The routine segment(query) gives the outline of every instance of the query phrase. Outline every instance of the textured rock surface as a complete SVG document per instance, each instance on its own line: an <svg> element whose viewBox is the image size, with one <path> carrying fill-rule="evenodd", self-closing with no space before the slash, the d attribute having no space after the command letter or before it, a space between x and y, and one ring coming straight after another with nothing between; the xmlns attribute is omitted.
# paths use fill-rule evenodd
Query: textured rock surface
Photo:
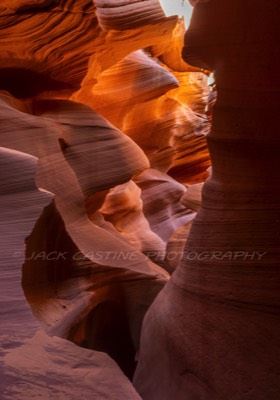
<svg viewBox="0 0 280 400"><path fill-rule="evenodd" d="M1 15L0 28L2 38L0 52L1 59L0 80L1 88L9 91L16 96L24 98L40 94L42 92L58 92L67 95L77 89L87 70L87 61L93 50L95 44L99 42L99 31L93 3L89 0L68 1L33 1L3 1L0 10Z"/></svg>
<svg viewBox="0 0 280 400"><path fill-rule="evenodd" d="M186 191L181 198L181 203L186 206L186 207L195 211L199 211L201 207L202 197L203 182L198 184L195 184L188 187Z"/></svg>
<svg viewBox="0 0 280 400"><path fill-rule="evenodd" d="M135 180L138 186L142 189L143 211L153 231L166 242L175 230L187 222L191 221L194 217L194 213L179 201L186 191L185 187L173 179L168 175L153 169L149 169L141 173Z"/></svg>
<svg viewBox="0 0 280 400"><path fill-rule="evenodd" d="M140 250L145 253L155 252L159 254L159 257L164 258L165 252L165 243L159 236L152 231L150 225L145 217L143 213L143 201L141 198L142 190L132 181L127 183L113 188L107 196L101 210L106 220L111 222L119 233L127 240L132 243L135 248ZM139 178L134 178L138 181Z"/></svg>
<svg viewBox="0 0 280 400"><path fill-rule="evenodd" d="M100 25L104 30L125 30L145 25L151 21L156 21L165 18L165 14L160 5L160 2L156 0L136 0L132 2L129 0L125 0L117 2L113 0L93 0L97 7L97 14ZM138 18L135 18L136 14Z"/></svg>
<svg viewBox="0 0 280 400"><path fill-rule="evenodd" d="M263 2L210 0L206 1L197 1L190 28L186 36L185 59L198 67L215 70L218 98L213 111L213 127L208 140L213 165L211 178L204 185L201 210L194 221L181 264L176 270L149 310L144 321L139 362L134 382L143 398L149 400L163 399L192 400L249 400L278 399L280 391L279 370L280 351L279 344L280 325L279 316L280 301L279 296L280 275L279 270L279 191L275 186L279 179L279 139L277 135L279 122L278 113L280 88L279 83L279 66L275 61L279 55L280 32L278 23L279 5L277 1Z"/></svg>
<svg viewBox="0 0 280 400"><path fill-rule="evenodd" d="M110 399L129 398L140 399L130 383L124 376L117 366L106 354L82 349L67 341L56 337L50 337L43 333L34 317L22 291L21 282L21 267L24 261L24 241L42 210L52 200L52 195L45 192L39 192L35 185L36 158L13 150L0 148L1 183L1 246L0 259L1 263L0 298L1 330L0 341L1 347L0 356L1 364L0 375L1 387L0 392L2 400L49 399L55 396L59 399L76 399L81 392L88 397ZM37 270L34 277L38 277Z"/></svg>
<svg viewBox="0 0 280 400"><path fill-rule="evenodd" d="M65 248L65 240L59 229L59 222L52 226L50 215L41 232L37 230L35 234L35 245L28 245L34 239L29 239L27 248L31 266L23 276L24 289L34 313L43 324L49 333L68 338L79 344L84 344L85 338L77 339L71 330L96 307L103 303L113 302L113 306L102 313L102 318L97 315L96 320L110 319L115 309L119 307L120 299L131 311L120 310L128 324L124 334L120 331L116 346L126 338L128 348L130 339L132 349L129 363L134 363L134 357L138 344L138 338L143 314L165 282L167 274L124 240L114 229L107 226L92 210L95 192L100 189L98 176L91 171L98 156L88 158L91 147L98 153L104 151L104 147L97 146L98 132L104 133L101 139L105 140L107 151L110 151L110 140L113 144L114 156L118 156L118 166L106 173L106 166L103 165L104 180L101 189L107 188L128 179L134 174L148 165L144 154L130 139L123 135L90 109L82 105L65 101L54 102L26 103L3 93L1 113L1 143L5 146L33 154L39 157L37 180L39 186L56 194L55 203L67 227L68 233L77 245L67 248L66 261L53 255L56 250L59 255ZM26 166L16 168L14 174L18 187L12 183L10 177L3 176L3 187L20 192L28 188L30 184L15 174L19 170L24 176L29 172ZM134 367L123 365L122 355L118 358L110 349L108 344L86 345L86 347L105 351L114 357L129 376ZM111 395L110 380L111 368L115 368L121 382L123 375L108 357L108 370L104 372L104 393L109 392L108 399ZM73 271L73 255L79 251L84 261ZM124 387L116 385L116 398L127 390L133 391L124 379ZM21 264L24 258L24 239L30 233L32 226L30 222L28 231L21 236ZM20 280L20 265L18 260L13 260L17 269L18 285L12 287L15 291L19 290ZM3 291L4 304L14 298L14 294ZM120 259L114 257L121 251L134 257ZM94 123L96 136L88 135L88 129ZM87 216L84 198L87 197L91 220ZM12 334L16 326L16 319L13 330L4 320L5 329ZM57 119L50 113L55 103L58 111ZM94 277L87 275L95 260ZM10 235L6 239L14 251L14 243ZM22 203L19 196L18 205L20 211L25 215ZM126 154L134 155L130 162L126 165ZM2 211L11 218L11 212L4 206ZM96 335L97 339L104 328L104 321ZM31 109L42 116L26 114ZM49 280L52 272L57 277L54 282ZM106 260L100 259L99 252L106 255ZM120 165L126 175L121 178ZM13 236L12 229L17 229L17 225L13 224L10 231ZM11 307L6 307L9 316L12 311ZM22 327L28 328L23 317ZM127 280L131 283L129 285L121 284ZM31 221L36 222L36 212ZM32 374L27 362L28 374ZM72 375L70 363L68 374ZM124 152L127 143L130 149ZM147 296L142 301L142 292ZM25 206L30 207L28 198ZM107 359L102 356L100 363ZM107 325L107 336L110 329ZM77 274L80 278L75 280ZM111 274L108 268L112 268Z"/></svg>
<svg viewBox="0 0 280 400"><path fill-rule="evenodd" d="M94 88L90 88L90 98L89 105L117 126L122 128L122 124L123 116L127 114L136 104L159 98L168 91L177 87L178 83L174 75L169 72L139 50L130 54L119 62L104 71L100 76Z"/></svg>
<svg viewBox="0 0 280 400"><path fill-rule="evenodd" d="M121 372L116 364L106 354L80 348L68 341L57 337L49 337L43 331L38 331L33 337L24 341L19 336L13 337L4 337L4 349L3 366L5 370L5 375L1 377L2 400L9 400L50 399L54 398L75 400L81 393L88 398L110 400L117 400L121 398L126 398L137 400L141 399L129 381Z"/></svg>
<svg viewBox="0 0 280 400"><path fill-rule="evenodd" d="M107 241L107 251L102 250L95 239L92 239L91 252L85 254L80 251L66 231L62 220L53 203L44 211L27 241L27 257L23 269L23 289L35 315L49 333L66 338L84 347L105 352L115 359L126 374L131 377L133 373L135 364L135 354L139 346L139 334L143 316L149 306L166 281L168 274L158 268L158 274L136 273L128 268L128 264L133 264L141 254L137 249L128 245L111 226L100 218L100 237L103 231L111 234L111 243ZM114 239L119 240L119 251L114 253L111 249ZM118 264L118 268L109 265L112 259ZM96 262L89 260L94 256ZM50 255L44 258L44 254Z"/></svg>
<svg viewBox="0 0 280 400"><path fill-rule="evenodd" d="M181 60L184 32L181 20L171 17L158 20L156 16L151 15L144 30L136 26L120 33L114 30L109 30L106 34L105 43L97 48L90 60L88 72L83 81L81 89L72 95L72 99L87 104L95 109L111 122L134 140L143 150L149 159L151 166L164 172L169 171L171 176L183 183L193 183L205 180L210 162L205 136L209 131L209 125L205 110L209 95L206 71L197 68L193 68ZM145 48L145 53L136 50L140 47ZM143 6L148 7L149 3L145 1ZM112 45L116 50L111 52Z"/></svg>
<svg viewBox="0 0 280 400"><path fill-rule="evenodd" d="M132 379L138 354L140 332L144 315L179 263L181 251L195 213L180 198L187 193L183 183L191 184L204 181L210 163L205 136L210 129L205 111L208 100L207 71L189 65L181 59L184 32L182 22L175 16L167 18L157 0L134 1L44 0L11 0L0 3L0 113L1 213L1 282L0 286L1 322L1 341L0 397L6 400L49 399L75 399L82 394L85 398L137 400L139 396L125 375ZM171 260L170 255L175 252L177 257Z"/></svg>

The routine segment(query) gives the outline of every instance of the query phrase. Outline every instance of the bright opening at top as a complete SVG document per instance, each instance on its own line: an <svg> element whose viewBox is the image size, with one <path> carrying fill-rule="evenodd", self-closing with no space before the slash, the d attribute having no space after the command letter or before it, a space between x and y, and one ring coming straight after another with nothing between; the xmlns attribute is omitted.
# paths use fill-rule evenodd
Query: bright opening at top
<svg viewBox="0 0 280 400"><path fill-rule="evenodd" d="M189 2L188 0L160 0L161 5L167 16L176 15L180 16L184 16L186 29L188 27L190 20L192 11L192 7Z"/></svg>

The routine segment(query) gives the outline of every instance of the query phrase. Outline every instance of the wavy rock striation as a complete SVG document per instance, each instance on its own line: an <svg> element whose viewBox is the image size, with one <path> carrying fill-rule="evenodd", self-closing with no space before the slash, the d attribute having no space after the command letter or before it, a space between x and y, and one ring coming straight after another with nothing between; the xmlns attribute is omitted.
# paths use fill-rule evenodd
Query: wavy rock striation
<svg viewBox="0 0 280 400"><path fill-rule="evenodd" d="M0 8L1 16L0 26L1 36L1 43L0 54L1 58L0 77L0 87L21 98L31 97L46 92L53 92L53 96L67 96L77 90L81 81L87 70L88 58L92 53L96 43L100 43L99 32L94 5L90 0L66 1L33 1L27 2L6 1Z"/></svg>
<svg viewBox="0 0 280 400"><path fill-rule="evenodd" d="M1 389L5 400L21 400L35 398L76 398L80 394L98 399L140 399L125 375L132 379L138 354L140 332L144 315L177 266L180 258L170 260L170 253L180 253L195 214L184 185L204 181L210 163L205 136L210 128L205 112L209 94L206 70L191 66L181 59L184 32L182 22L175 16L166 18L158 0L131 1L49 0L3 0L0 6L0 127L1 201L3 216L1 223L1 320L3 324L0 339L3 350L0 356L4 368L0 370Z"/></svg>
<svg viewBox="0 0 280 400"><path fill-rule="evenodd" d="M160 2L156 0L136 0L131 2L130 0L122 0L117 3L113 0L93 0L97 8L97 14L100 25L104 31L113 30L126 30L145 25L152 20L155 21L165 18L165 14L160 5ZM138 18L134 18L136 14Z"/></svg>
<svg viewBox="0 0 280 400"><path fill-rule="evenodd" d="M277 1L264 2L260 1L254 2L213 0L209 1L197 1L183 54L188 62L202 68L215 70L218 98L213 111L213 129L207 138L213 165L211 178L204 184L201 209L193 223L182 261L147 313L143 326L139 363L134 381L137 389L144 399L153 400L217 399L248 400L278 399L280 391L279 377L280 363L279 336L280 332L279 309L280 305L279 294L280 275L279 270L279 191L274 185L279 179L279 139L277 135L279 120L277 112L280 100L279 67L275 61L279 54L280 32L277 12L279 5Z"/></svg>
<svg viewBox="0 0 280 400"><path fill-rule="evenodd" d="M32 398L51 398L55 394L59 398L76 399L81 390L86 396L107 399L116 399L128 397L136 400L140 399L130 383L121 372L118 367L106 354L79 348L72 343L60 338L47 336L42 330L32 314L21 287L21 266L24 261L24 241L42 210L52 199L53 195L38 190L35 185L36 158L13 150L1 148L0 153L1 178L1 194L0 201L2 213L1 224L1 250L0 254L1 270L1 279L0 283L1 295L1 333L0 337L1 349L0 357L1 361L0 379L1 383L1 399L26 400ZM38 278L38 270L33 274Z"/></svg>
<svg viewBox="0 0 280 400"><path fill-rule="evenodd" d="M209 131L209 124L205 111L209 95L209 89L207 85L207 71L192 67L186 63L181 61L181 55L183 44L183 21L171 17L158 20L151 15L149 23L144 31L135 24L135 28L123 31L122 36L114 29L107 31L105 45L97 49L95 53L90 60L88 72L83 81L81 89L72 95L73 100L85 103L96 110L135 141L143 150L149 159L151 166L164 172L169 172L171 176L183 183L188 184L205 180L210 162L205 136ZM106 42L110 49L113 45L116 51L108 57L106 48ZM145 48L145 52L136 50L138 46ZM150 2L145 2L145 7Z"/></svg>
<svg viewBox="0 0 280 400"><path fill-rule="evenodd" d="M148 165L143 153L134 143L86 106L67 101L33 102L32 104L17 100L3 92L1 114L1 144L39 157L36 185L55 194L55 206L58 211L57 220L52 216L54 212L44 211L27 243L27 261L24 269L23 282L25 293L34 313L41 322L49 334L71 339L77 344L106 352L116 359L126 374L131 376L143 314L167 279L167 274L124 240L113 227L108 226L90 207L96 193L126 180ZM107 151L113 148L119 167L114 167L115 175L108 171L108 176L104 165L104 186L100 187L98 175L93 173L94 164L98 158L87 157L91 149L102 153L104 147L98 145L98 132L102 133L100 143L106 144ZM110 332L110 326L103 323L107 318L114 329L112 314L120 316L124 321L123 331L117 332L115 341L100 341L104 331ZM90 331L91 343L87 344L87 338L76 334L79 324L84 324L88 317L99 327L95 335ZM120 355L113 352L123 342L131 348L129 360L124 359L125 350ZM28 188L24 180L14 174L19 191ZM117 258L120 250L134 257ZM58 111L57 119L51 112L55 103ZM88 133L90 126L95 126L96 136ZM31 109L41 116L27 114ZM104 392L111 390L105 382ZM66 247L65 261L61 255ZM23 241L28 232L21 238L23 251ZM12 185L10 177L6 186ZM67 234L60 228L66 226ZM134 157L126 164L127 157ZM147 296L142 300L143 290ZM24 175L26 166L20 171ZM91 211L89 220L87 207ZM15 135L9 135L12 129ZM7 298L14 298L7 293ZM78 259L73 257L79 253ZM124 153L127 144L129 148Z"/></svg>

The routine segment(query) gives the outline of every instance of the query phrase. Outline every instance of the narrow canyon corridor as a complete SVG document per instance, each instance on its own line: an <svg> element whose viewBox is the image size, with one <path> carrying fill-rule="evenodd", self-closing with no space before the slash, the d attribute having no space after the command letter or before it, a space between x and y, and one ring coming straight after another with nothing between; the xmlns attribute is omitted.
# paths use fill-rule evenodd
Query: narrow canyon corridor
<svg viewBox="0 0 280 400"><path fill-rule="evenodd" d="M279 126L280 88L280 4L275 0L192 0L188 1L156 0L1 0L0 5L0 201L1 205L0 300L0 400L75 400L80 397L96 400L280 400L280 194L278 188L280 143Z"/></svg>

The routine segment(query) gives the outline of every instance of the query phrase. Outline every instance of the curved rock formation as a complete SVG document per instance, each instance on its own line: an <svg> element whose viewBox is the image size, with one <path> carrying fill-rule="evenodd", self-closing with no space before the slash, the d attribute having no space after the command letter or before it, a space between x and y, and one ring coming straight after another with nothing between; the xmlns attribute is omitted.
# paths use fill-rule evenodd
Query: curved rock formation
<svg viewBox="0 0 280 400"><path fill-rule="evenodd" d="M142 398L150 400L188 399L211 400L225 399L240 400L277 400L280 392L279 372L280 368L279 273L279 192L274 186L279 179L279 140L277 136L279 95L280 91L278 65L274 62L279 55L280 33L277 11L279 7L278 1L254 2L213 0L209 1L197 1L190 28L186 36L185 59L198 67L215 70L218 98L213 111L213 128L207 139L213 164L212 175L204 185L202 206L193 224L181 264L176 270L149 310L144 321L139 361L134 382Z"/></svg>
<svg viewBox="0 0 280 400"><path fill-rule="evenodd" d="M100 75L97 83L92 87L90 87L90 91L87 95L90 99L89 104L93 109L100 113L106 118L121 129L124 128L122 124L124 117L131 109L134 105L156 99L162 96L168 91L177 87L178 83L174 75L170 73L146 55L143 51L139 50L130 54L119 62L107 69ZM83 99L83 91L80 96L75 96L72 98Z"/></svg>
<svg viewBox="0 0 280 400"><path fill-rule="evenodd" d="M73 100L83 102L96 110L135 141L141 147L148 157L152 167L171 174L174 178L188 184L205 180L210 162L205 136L209 131L209 123L205 113L205 108L208 102L209 90L207 83L207 71L191 67L186 63L181 61L181 53L183 45L183 21L172 17L159 20L150 15L149 24L144 27L127 28L122 34L112 29L105 33L105 44L97 47L90 60L88 72L82 83L82 88L71 96ZM108 50L114 46L115 51L109 55ZM145 53L135 50L145 47ZM146 1L144 6L148 7L150 2ZM123 29L119 19L119 29ZM136 6L137 1L130 6Z"/></svg>
<svg viewBox="0 0 280 400"><path fill-rule="evenodd" d="M132 379L139 348L139 337L144 315L177 266L182 246L195 213L180 201L187 189L168 174L187 184L204 181L210 163L205 139L209 126L205 113L208 98L207 71L192 67L180 59L183 40L183 24L176 16L166 18L158 0L115 1L65 0L4 0L0 6L0 54L1 58L0 77L0 158L3 193L0 198L3 214L1 269L4 275L1 287L1 320L5 324L1 335L3 368L4 400L23 400L33 398L77 398L77 393L98 399L136 399L140 398L122 372ZM176 252L176 259L168 263L172 252Z"/></svg>
<svg viewBox="0 0 280 400"><path fill-rule="evenodd" d="M107 221L109 221L113 224L117 231L137 249L145 253L158 255L156 258L158 262L165 257L165 244L163 240L151 230L148 222L143 213L143 202L141 198L142 191L132 180L124 185L118 186L110 190L101 209L100 210Z"/></svg>
<svg viewBox="0 0 280 400"><path fill-rule="evenodd" d="M70 165L75 172L80 186L85 195L89 196L99 191L105 190L117 185L128 181L134 175L136 175L149 166L147 159L139 147L131 140L107 121L94 111L84 105L69 101L55 100L45 101L33 102L33 112L37 115L55 122L61 132L58 139L65 159Z"/></svg>
<svg viewBox="0 0 280 400"><path fill-rule="evenodd" d="M156 21L165 18L165 14L158 0L136 0L132 2L129 0L125 0L118 2L111 0L93 0L97 8L97 14L99 23L103 30L126 30L145 25L151 21ZM138 18L135 18L136 14Z"/></svg>
<svg viewBox="0 0 280 400"><path fill-rule="evenodd" d="M165 283L168 275L162 271L160 276L160 270L158 266L158 274L149 275L134 272L125 266L138 260L139 252L136 248L127 246L125 240L117 252L112 250L114 237L120 241L118 233L104 221L100 225L100 237L103 231L112 233L111 242L106 242L106 250L102 249L96 239L92 238L91 252L86 254L80 251L67 232L62 219L52 203L40 217L27 241L26 260L23 269L23 286L26 297L30 304L35 315L49 334L66 338L83 347L105 352L111 356L128 376L132 377L135 366L135 354L139 346L139 332L145 312ZM112 259L118 264L118 268L109 265ZM99 262L91 262L91 257Z"/></svg>
<svg viewBox="0 0 280 400"><path fill-rule="evenodd" d="M132 386L116 365L106 354L79 348L72 343L60 338L47 336L40 328L32 313L23 293L21 285L21 267L25 257L24 241L44 207L51 201L52 195L38 190L35 185L36 158L13 150L0 148L1 186L0 202L1 206L1 250L0 254L1 276L0 287L1 297L0 301L1 327L0 341L1 345L1 369L0 373L1 387L1 399L6 400L25 400L33 398L50 398L54 396L61 398L76 399L81 391L88 397L92 397L117 400L123 398L140 399ZM34 273L37 278L39 273Z"/></svg>
<svg viewBox="0 0 280 400"><path fill-rule="evenodd" d="M142 191L143 211L149 223L152 230L166 243L176 229L193 219L195 215L192 211L180 203L180 199L187 189L182 185L174 180L168 175L152 169L150 169L145 171L136 177L135 181Z"/></svg>
<svg viewBox="0 0 280 400"><path fill-rule="evenodd" d="M195 211L199 211L201 207L202 197L202 191L204 183L198 183L200 184L195 184L188 187L186 192L185 192L181 198L181 203L186 206L186 207Z"/></svg>
<svg viewBox="0 0 280 400"><path fill-rule="evenodd" d="M24 113L13 108L3 100L1 118L2 126L1 143L7 147L14 148L19 151L27 152L40 158L37 179L38 186L55 194L56 205L67 227L67 231L78 246L85 254L90 254L92 247L92 236L98 242L100 251L107 249L106 240L111 244L111 251L118 251L120 246L125 250L130 251L131 247L126 248L124 243L117 238L113 239L111 234L100 229L97 225L90 222L86 213L84 196L94 195L98 190L105 189L129 179L134 173L138 173L148 165L143 153L131 140L123 135L90 109L83 105L67 101L62 101L62 106L59 111L58 121L54 121L49 118L45 118ZM118 168L114 168L116 174L112 183L111 171L103 169L104 181L101 187L96 168L95 157L81 157L79 153L75 153L75 149L81 149L88 154L91 145L87 140L95 141L94 137L87 130L88 125L78 118L79 123L75 126L74 108L81 114L84 110L84 122L87 115L89 120L88 124L101 123L98 129L102 129L102 124L106 124L103 132L109 134L108 138L111 142L111 150L117 158L117 163L124 166L123 176ZM130 264L132 268L140 272L150 273L150 269L147 265L146 258L139 253L138 258L131 263L124 261L124 266ZM122 144L127 143L129 147L128 153L123 153L122 145L117 151L117 141L115 133ZM64 107L69 118L74 123L64 126L66 116L62 114ZM128 165L125 161L131 152L134 157ZM62 147L66 153L65 158L60 148L59 139L62 138ZM8 134L14 125L16 137ZM119 265L112 257L110 265ZM25 103L18 101L14 103L23 107ZM64 139L70 137L68 148ZM11 97L8 96L8 101L13 101ZM67 154L71 167L67 162ZM102 137L100 143L102 152ZM47 101L47 105L53 103ZM106 151L110 151L109 145ZM75 132L77 138L75 143ZM88 139L89 135L93 139Z"/></svg>
<svg viewBox="0 0 280 400"><path fill-rule="evenodd" d="M164 261L169 266L169 270L171 273L177 268L180 263L183 256L184 252L185 245L189 235L192 224L191 220L184 225L180 227L172 234L168 240L166 247L166 255Z"/></svg>
<svg viewBox="0 0 280 400"><path fill-rule="evenodd" d="M178 72L199 72L202 70L200 68L194 67L187 63L182 57L182 50L184 46L185 25L184 18L179 18L176 27L172 30L172 35L169 40L161 41L151 47L151 51L153 56L158 58L163 64L167 66L170 70ZM185 92L186 96L188 96L190 92Z"/></svg>
<svg viewBox="0 0 280 400"><path fill-rule="evenodd" d="M95 8L91 0L63 1L29 0L31 1L5 1L0 7L1 18L0 31L2 36L0 50L1 61L0 74L0 88L8 91L17 97L26 98L46 92L53 92L53 95L67 96L77 90L82 79L86 73L88 58L92 54L95 44L99 42L99 31L95 14Z"/></svg>
<svg viewBox="0 0 280 400"><path fill-rule="evenodd" d="M54 225L50 224L52 214L47 214L47 221L42 225L41 221L47 211L43 215L38 222L39 226L27 243L29 261L27 271L23 277L25 293L37 318L42 322L49 333L69 338L78 344L83 344L87 339L71 332L90 315L91 322L93 309L98 328L92 339L94 344L87 347L105 351L117 360L127 375L131 375L142 319L146 310L164 284L168 276L161 268L151 262L141 253L121 238L117 231L104 222L96 212L99 207L96 202L95 194L99 195L106 189L127 180L147 167L147 161L142 151L127 137L113 127L101 117L85 106L70 101L26 102L17 100L6 93L2 93L1 112L1 143L8 147L33 154L39 157L37 180L38 186L55 194L55 204L60 214ZM116 308L127 323L115 344L99 341L100 333L109 332L111 327L103 323L109 319ZM126 340L131 348L131 354L128 366L122 358L125 351L119 356L110 350L110 345L114 349ZM104 157L99 158L105 150L107 157L111 147L113 158L109 159L111 168L114 157L118 160L112 175L112 168L107 169ZM71 247L67 249L66 261L53 257L54 251L61 255L67 242L65 236L70 238ZM63 271L62 278L49 282L50 272L57 269L58 278ZM67 233L59 229L61 216L66 227ZM119 258L120 249L124 253L134 257ZM77 252L81 255L82 261L72 259ZM32 110L41 116L26 114ZM92 268L93 278L88 277L88 272ZM20 187L24 188L28 187L23 180ZM100 253L107 256L100 259ZM61 299L66 299L66 307ZM100 181L101 171L104 179ZM91 157L94 149L96 156ZM71 269L71 262L76 268ZM9 134L13 128L14 135ZM142 300L143 291L146 297Z"/></svg>
<svg viewBox="0 0 280 400"><path fill-rule="evenodd" d="M166 248L166 253L165 260L166 264L170 267L171 271L174 271L180 263L184 254L184 250L187 240L189 236L193 220L193 219L178 228L173 234L172 234L168 240ZM204 184L200 183L188 187L185 193L181 196L180 202L188 209L197 212L201 209L201 191Z"/></svg>

